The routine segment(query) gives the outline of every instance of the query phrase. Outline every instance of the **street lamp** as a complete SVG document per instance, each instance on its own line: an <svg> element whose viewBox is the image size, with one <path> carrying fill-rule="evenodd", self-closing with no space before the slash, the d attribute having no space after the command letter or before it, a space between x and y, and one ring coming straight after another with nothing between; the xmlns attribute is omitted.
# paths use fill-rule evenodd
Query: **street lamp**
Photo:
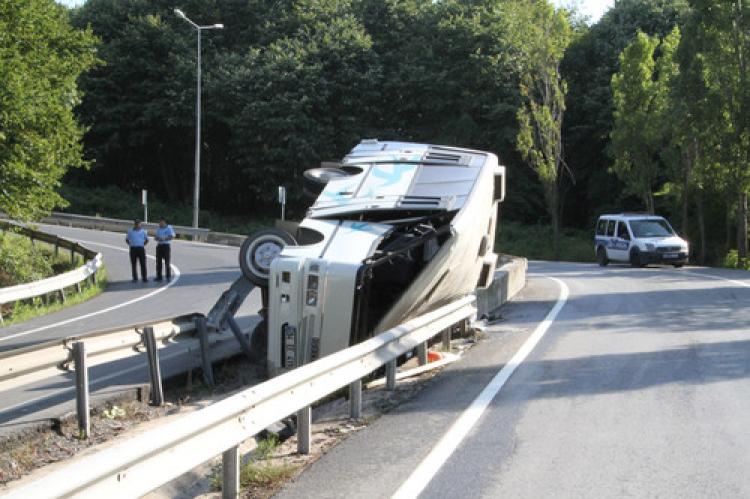
<svg viewBox="0 0 750 499"><path fill-rule="evenodd" d="M200 148L201 126L201 33L203 30L216 29L221 29L225 26L222 24L216 24L205 26L200 26L187 17L182 10L175 8L174 13L188 23L197 30L198 37L197 52L197 80L196 103L196 131L195 154L195 171L193 205L193 227L198 228L199 206L200 174Z"/></svg>

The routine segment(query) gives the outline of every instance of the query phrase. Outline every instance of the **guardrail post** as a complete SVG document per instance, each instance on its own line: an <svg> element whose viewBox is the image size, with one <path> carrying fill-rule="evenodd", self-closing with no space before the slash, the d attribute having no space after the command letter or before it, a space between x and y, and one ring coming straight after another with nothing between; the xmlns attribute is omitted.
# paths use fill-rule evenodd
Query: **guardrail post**
<svg viewBox="0 0 750 499"><path fill-rule="evenodd" d="M57 258L59 255L59 238L57 237L55 237L54 250L54 256Z"/></svg>
<svg viewBox="0 0 750 499"><path fill-rule="evenodd" d="M63 304L66 302L66 297L65 292L63 288L62 287L59 291L59 293L60 299Z"/></svg>
<svg viewBox="0 0 750 499"><path fill-rule="evenodd" d="M144 337L148 357L151 391L151 404L157 406L162 406L164 403L164 398L158 351L154 333L153 327L149 326L144 329Z"/></svg>
<svg viewBox="0 0 750 499"><path fill-rule="evenodd" d="M417 347L418 365L422 366L426 365L428 360L427 353L427 343L422 341Z"/></svg>
<svg viewBox="0 0 750 499"><path fill-rule="evenodd" d="M362 405L362 380L358 379L350 384L349 389L350 415L350 419L358 419L361 417Z"/></svg>
<svg viewBox="0 0 750 499"><path fill-rule="evenodd" d="M75 263L75 250L76 246L77 245L73 244L70 249L70 257L71 265L74 265Z"/></svg>
<svg viewBox="0 0 750 499"><path fill-rule="evenodd" d="M451 350L451 341L452 327L451 327L444 329L442 332L442 350L450 352Z"/></svg>
<svg viewBox="0 0 750 499"><path fill-rule="evenodd" d="M299 454L309 454L311 446L311 406L307 406L297 412L297 436L298 440L297 445L297 450Z"/></svg>
<svg viewBox="0 0 750 499"><path fill-rule="evenodd" d="M240 487L240 458L239 447L235 446L222 453L222 499L235 499L239 497Z"/></svg>
<svg viewBox="0 0 750 499"><path fill-rule="evenodd" d="M397 368L396 359L393 359L386 364L386 389L390 391L395 390L396 386L396 374Z"/></svg>
<svg viewBox="0 0 750 499"><path fill-rule="evenodd" d="M230 328L240 345L243 352L252 363L254 360L252 349L250 343L244 335L239 325L231 313L228 311L225 315L225 319Z"/></svg>
<svg viewBox="0 0 750 499"><path fill-rule="evenodd" d="M86 363L86 357L85 344L81 341L73 342L72 349L75 368L76 392L76 402L79 433L80 438L88 438L90 434L89 395L88 370Z"/></svg>
<svg viewBox="0 0 750 499"><path fill-rule="evenodd" d="M209 348L207 326L205 317L195 317L195 323L199 338L201 353L202 365L204 381L208 387L214 387L214 380Z"/></svg>

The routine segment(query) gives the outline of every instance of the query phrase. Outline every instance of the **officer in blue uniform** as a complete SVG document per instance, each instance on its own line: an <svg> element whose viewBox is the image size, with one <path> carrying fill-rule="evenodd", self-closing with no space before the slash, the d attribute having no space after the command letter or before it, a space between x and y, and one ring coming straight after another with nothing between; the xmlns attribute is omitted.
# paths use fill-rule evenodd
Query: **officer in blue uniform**
<svg viewBox="0 0 750 499"><path fill-rule="evenodd" d="M174 237L175 233L171 225L167 224L165 219L161 218L159 222L159 227L156 231L156 238L157 242L156 253L156 276L155 281L162 281L162 264L163 262L167 281L171 280L171 269L170 265L171 255L171 241Z"/></svg>
<svg viewBox="0 0 750 499"><path fill-rule="evenodd" d="M145 251L145 246L148 242L149 238L145 230L141 226L140 220L135 220L133 227L127 231L126 242L129 246L129 251L132 273L132 281L137 282L136 262L140 263L141 274L143 282L147 282L146 258Z"/></svg>

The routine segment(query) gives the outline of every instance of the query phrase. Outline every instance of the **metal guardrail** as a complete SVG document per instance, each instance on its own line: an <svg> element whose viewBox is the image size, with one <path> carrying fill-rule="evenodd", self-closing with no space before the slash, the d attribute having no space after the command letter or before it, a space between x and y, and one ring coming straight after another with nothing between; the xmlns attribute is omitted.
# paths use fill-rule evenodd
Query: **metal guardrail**
<svg viewBox="0 0 750 499"><path fill-rule="evenodd" d="M10 222L0 220L0 230L10 230L29 237L32 242L40 241L53 245L56 256L61 248L70 250L71 262L75 262L75 255L79 254L87 260L83 265L73 270L52 277L14 286L0 288L0 305L41 296L46 296L51 293L59 293L61 300L65 300L65 289L74 286L80 291L80 283L88 279L95 283L96 279L96 273L103 265L102 255L71 241ZM4 320L0 312L0 324Z"/></svg>
<svg viewBox="0 0 750 499"><path fill-rule="evenodd" d="M14 379L53 367L67 370L72 361L72 343L83 341L86 345L87 356L93 359L99 355L130 351L140 347L144 349L143 332L146 327L152 327L157 341L166 342L180 334L195 331L193 319L201 314L196 313L177 317L101 330L42 343L18 349L0 352L0 382Z"/></svg>
<svg viewBox="0 0 750 499"><path fill-rule="evenodd" d="M138 497L148 492L222 453L224 458L224 497L237 494L238 445L271 424L297 411L305 415L300 428L300 435L305 427L309 439L309 406L346 385L362 387L360 379L387 363L389 372L395 372L395 359L418 346L424 347L426 341L456 323L472 316L475 312L473 305L474 297L467 297L405 323L364 342L306 365L236 394L201 410L102 450L76 460L25 485L11 486L5 498L52 497Z"/></svg>
<svg viewBox="0 0 750 499"><path fill-rule="evenodd" d="M72 226L70 227L90 228L100 230L109 230L123 232L127 231L133 224L133 220L127 220L102 217L97 217L57 212L53 212L51 215L42 219L43 223ZM188 236L197 241L205 241L210 231L209 229L173 225L176 236ZM142 223L142 225L148 232L153 234L159 226L155 223Z"/></svg>

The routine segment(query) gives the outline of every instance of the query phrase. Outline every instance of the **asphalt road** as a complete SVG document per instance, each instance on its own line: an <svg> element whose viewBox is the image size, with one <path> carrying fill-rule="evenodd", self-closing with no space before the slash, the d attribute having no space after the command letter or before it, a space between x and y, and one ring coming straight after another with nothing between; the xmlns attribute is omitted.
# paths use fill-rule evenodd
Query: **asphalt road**
<svg viewBox="0 0 750 499"><path fill-rule="evenodd" d="M631 268L623 266L600 267L582 264L531 263L527 288L503 310L504 321L487 332L486 338L435 379L420 394L338 445L280 493L279 497L390 497L394 495L430 497L750 497L750 433L747 416L750 412L750 309L750 277L747 273L714 269Z"/></svg>
<svg viewBox="0 0 750 499"><path fill-rule="evenodd" d="M171 282L132 282L128 253L123 234L55 226L43 226L42 230L62 236L102 253L108 274L109 284L102 294L84 303L16 325L0 328L0 352L52 339L58 339L81 333L173 317L194 312L207 313L219 297L240 274L238 263L238 248L174 240L172 250L173 274ZM74 373L61 371L54 376L0 391L0 436L31 423L59 416L74 409ZM94 399L105 398L149 381L146 356L136 354L118 361L92 367L89 371L90 387ZM171 345L160 351L162 376L166 377L183 372L189 360ZM244 330L252 330L260 307L260 294L254 290L239 310L237 317ZM147 247L149 279L155 277L154 242Z"/></svg>
<svg viewBox="0 0 750 499"><path fill-rule="evenodd" d="M207 313L221 294L240 274L238 259L238 248L177 240L172 243L173 276L171 282L132 282L128 250L123 234L50 225L40 227L44 231L76 241L89 248L102 253L107 270L109 283L104 293L84 303L22 323L0 328L0 351L91 331L160 319L196 312ZM260 307L259 293L253 292L240 311L241 315L254 314ZM147 273L150 280L155 276L155 244L152 240L147 247Z"/></svg>

